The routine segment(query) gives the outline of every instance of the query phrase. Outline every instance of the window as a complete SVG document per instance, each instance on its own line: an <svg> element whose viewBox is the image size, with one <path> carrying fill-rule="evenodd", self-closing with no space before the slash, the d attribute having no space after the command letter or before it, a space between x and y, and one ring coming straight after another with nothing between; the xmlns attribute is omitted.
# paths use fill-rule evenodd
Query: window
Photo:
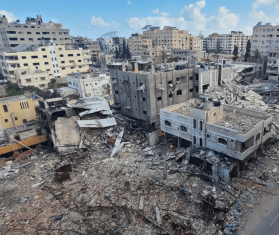
<svg viewBox="0 0 279 235"><path fill-rule="evenodd" d="M146 101L146 98L144 97L141 99L144 101Z"/></svg>
<svg viewBox="0 0 279 235"><path fill-rule="evenodd" d="M65 61L61 61L61 63L65 63Z"/></svg>
<svg viewBox="0 0 279 235"><path fill-rule="evenodd" d="M193 139L194 145L196 145L196 136L194 136Z"/></svg>
<svg viewBox="0 0 279 235"><path fill-rule="evenodd" d="M200 147L204 146L203 145L203 141L201 137L200 139Z"/></svg>
<svg viewBox="0 0 279 235"><path fill-rule="evenodd" d="M8 119L5 119L6 124L8 121Z"/></svg>
<svg viewBox="0 0 279 235"><path fill-rule="evenodd" d="M207 138L210 138L210 134L208 132L206 135Z"/></svg>
<svg viewBox="0 0 279 235"><path fill-rule="evenodd" d="M227 140L223 138L218 138L218 143L222 144L227 145Z"/></svg>
<svg viewBox="0 0 279 235"><path fill-rule="evenodd" d="M33 63L34 66L40 65L40 63Z"/></svg>
<svg viewBox="0 0 279 235"><path fill-rule="evenodd" d="M167 120L165 120L165 125L167 126L171 126L171 122Z"/></svg>
<svg viewBox="0 0 279 235"><path fill-rule="evenodd" d="M173 82L172 81L168 81L168 84L173 84Z"/></svg>
<svg viewBox="0 0 279 235"><path fill-rule="evenodd" d="M68 54L68 57L73 57L73 54Z"/></svg>
<svg viewBox="0 0 279 235"><path fill-rule="evenodd" d="M25 41L25 38L20 38L21 41Z"/></svg>
<svg viewBox="0 0 279 235"><path fill-rule="evenodd" d="M40 49L43 51L46 51L46 49L44 48Z"/></svg>
<svg viewBox="0 0 279 235"><path fill-rule="evenodd" d="M5 105L3 105L4 112L8 112L7 106Z"/></svg>
<svg viewBox="0 0 279 235"><path fill-rule="evenodd" d="M22 65L27 66L28 66L28 63L25 63Z"/></svg>
<svg viewBox="0 0 279 235"><path fill-rule="evenodd" d="M37 35L41 34L39 33L41 32L36 32Z"/></svg>
<svg viewBox="0 0 279 235"><path fill-rule="evenodd" d="M16 120L18 120L18 118L16 117L13 118Z"/></svg>
<svg viewBox="0 0 279 235"><path fill-rule="evenodd" d="M31 82L31 79L26 79L26 82Z"/></svg>
<svg viewBox="0 0 279 235"><path fill-rule="evenodd" d="M77 56L82 56L79 54L77 54Z"/></svg>
<svg viewBox="0 0 279 235"><path fill-rule="evenodd" d="M201 124L199 125L201 132L203 129L203 122L202 121L198 122Z"/></svg>
<svg viewBox="0 0 279 235"><path fill-rule="evenodd" d="M74 69L74 67L71 67L71 69Z"/></svg>
<svg viewBox="0 0 279 235"><path fill-rule="evenodd" d="M27 32L27 34L33 34L31 32Z"/></svg>
<svg viewBox="0 0 279 235"><path fill-rule="evenodd" d="M261 138L261 134L259 132L256 137L256 141L260 139Z"/></svg>
<svg viewBox="0 0 279 235"><path fill-rule="evenodd" d="M197 123L196 119L193 119L193 128L196 129L197 127L196 128L197 124Z"/></svg>
<svg viewBox="0 0 279 235"><path fill-rule="evenodd" d="M169 98L173 97L173 94L171 92L169 95Z"/></svg>
<svg viewBox="0 0 279 235"><path fill-rule="evenodd" d="M143 114L147 115L147 111L143 111Z"/></svg>
<svg viewBox="0 0 279 235"><path fill-rule="evenodd" d="M43 63L46 65L47 65L50 63L48 62Z"/></svg>
<svg viewBox="0 0 279 235"><path fill-rule="evenodd" d="M80 60L78 60L78 62L83 62Z"/></svg>
<svg viewBox="0 0 279 235"><path fill-rule="evenodd" d="M26 59L26 56L22 56L22 59Z"/></svg>
<svg viewBox="0 0 279 235"><path fill-rule="evenodd" d="M180 128L181 131L183 132L187 132L187 128L185 126L181 125Z"/></svg>
<svg viewBox="0 0 279 235"><path fill-rule="evenodd" d="M45 77L41 77L41 80L46 80Z"/></svg>
<svg viewBox="0 0 279 235"><path fill-rule="evenodd" d="M182 95L182 90L177 90L177 94L178 96Z"/></svg>
<svg viewBox="0 0 279 235"><path fill-rule="evenodd" d="M188 90L191 92L189 93L193 92L193 89Z"/></svg>
<svg viewBox="0 0 279 235"><path fill-rule="evenodd" d="M47 58L47 55L43 55L43 58Z"/></svg>
<svg viewBox="0 0 279 235"><path fill-rule="evenodd" d="M62 70L65 70L65 67L62 67Z"/></svg>
<svg viewBox="0 0 279 235"><path fill-rule="evenodd" d="M188 79L193 80L193 76L192 76Z"/></svg>
<svg viewBox="0 0 279 235"><path fill-rule="evenodd" d="M116 90L115 89L115 94L119 94L120 93Z"/></svg>
<svg viewBox="0 0 279 235"><path fill-rule="evenodd" d="M34 59L38 58L38 56L31 56L32 59Z"/></svg>
<svg viewBox="0 0 279 235"><path fill-rule="evenodd" d="M82 68L82 66L79 66L79 68Z"/></svg>
<svg viewBox="0 0 279 235"><path fill-rule="evenodd" d="M64 57L64 55L62 54L60 54L60 57Z"/></svg>
<svg viewBox="0 0 279 235"><path fill-rule="evenodd" d="M157 101L161 101L162 99L162 97L157 97Z"/></svg>

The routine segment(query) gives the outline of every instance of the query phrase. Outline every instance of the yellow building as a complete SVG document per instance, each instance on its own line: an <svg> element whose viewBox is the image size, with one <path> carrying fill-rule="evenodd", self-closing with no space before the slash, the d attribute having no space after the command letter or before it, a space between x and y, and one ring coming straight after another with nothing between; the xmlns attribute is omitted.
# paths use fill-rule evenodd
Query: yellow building
<svg viewBox="0 0 279 235"><path fill-rule="evenodd" d="M15 71L15 75L16 81L19 86L20 87L24 87L29 86L31 85L40 89L44 89L48 88L48 83L52 82L50 80L50 78L48 72L44 71L38 70L33 71L29 69L19 69Z"/></svg>
<svg viewBox="0 0 279 235"><path fill-rule="evenodd" d="M21 125L29 121L37 120L36 119L36 112L35 108L39 105L37 100L34 100L26 96L22 95L21 96L17 96L1 98L0 101L0 130L2 130L13 127Z"/></svg>
<svg viewBox="0 0 279 235"><path fill-rule="evenodd" d="M90 50L85 50L81 49L75 50L66 50L64 46L49 45L49 46L38 47L31 49L23 51L17 52L4 52L5 57L5 61L1 61L0 57L0 62L6 62L9 73L9 78L12 82L16 82L15 76L16 70L21 69L28 69L32 71L39 70L48 72L50 79L54 78L65 77L69 74L76 73L81 73L89 71L89 65L91 62ZM30 83L29 85L35 85Z"/></svg>

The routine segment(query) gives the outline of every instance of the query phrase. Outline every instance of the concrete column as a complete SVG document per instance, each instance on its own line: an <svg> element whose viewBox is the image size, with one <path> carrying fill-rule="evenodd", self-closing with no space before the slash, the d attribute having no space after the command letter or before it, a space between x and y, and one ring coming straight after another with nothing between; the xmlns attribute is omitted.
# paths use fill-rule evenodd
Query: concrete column
<svg viewBox="0 0 279 235"><path fill-rule="evenodd" d="M218 165L214 164L212 166L212 176L215 182L218 182L218 175L217 170L217 166Z"/></svg>
<svg viewBox="0 0 279 235"><path fill-rule="evenodd" d="M236 173L237 177L240 177L240 174L239 163L238 164L236 167Z"/></svg>
<svg viewBox="0 0 279 235"><path fill-rule="evenodd" d="M181 143L181 139L182 138L178 137L178 147L176 148L180 149Z"/></svg>

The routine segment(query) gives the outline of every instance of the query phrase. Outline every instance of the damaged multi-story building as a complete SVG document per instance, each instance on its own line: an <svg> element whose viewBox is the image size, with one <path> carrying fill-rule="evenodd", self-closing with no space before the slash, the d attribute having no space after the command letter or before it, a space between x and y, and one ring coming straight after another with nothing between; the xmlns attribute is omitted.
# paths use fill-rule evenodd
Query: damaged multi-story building
<svg viewBox="0 0 279 235"><path fill-rule="evenodd" d="M132 63L132 68L126 72L124 66L122 70L112 69L110 71L114 101L116 107L120 108L122 113L140 120L159 126L159 110L165 107L183 102L193 98L197 98L202 93L210 86L217 86L232 79L234 75L231 67L223 67L222 63L214 66L202 66L198 65L194 67L188 68L189 66L185 64L175 64L173 70L155 71L154 66L150 63L142 61L137 61Z"/></svg>
<svg viewBox="0 0 279 235"><path fill-rule="evenodd" d="M5 154L11 153L15 151L20 151L21 149L30 148L31 146L46 142L48 139L46 129L42 126L38 120L37 109L39 105L38 100L22 95L21 96L17 96L2 98L0 100L1 115L0 122L0 155Z"/></svg>
<svg viewBox="0 0 279 235"><path fill-rule="evenodd" d="M255 111L222 104L217 100L213 101L209 101L205 95L203 99L192 99L181 103L160 109L160 120L161 130L169 134L178 137L179 141L184 140L199 148L207 148L220 153L232 159L230 164L224 167L228 174L236 167L236 171L239 172L239 162L244 163L256 155L257 150L261 149L264 144L272 135L271 123L273 118L264 112Z"/></svg>

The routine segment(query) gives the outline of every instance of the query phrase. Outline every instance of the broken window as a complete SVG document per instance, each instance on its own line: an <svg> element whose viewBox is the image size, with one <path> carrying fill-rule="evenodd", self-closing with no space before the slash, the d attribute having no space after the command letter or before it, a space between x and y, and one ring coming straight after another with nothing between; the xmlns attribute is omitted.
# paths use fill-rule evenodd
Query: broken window
<svg viewBox="0 0 279 235"><path fill-rule="evenodd" d="M193 128L196 129L197 127L196 128L197 124L196 121L197 123L196 119L193 119Z"/></svg>
<svg viewBox="0 0 279 235"><path fill-rule="evenodd" d="M147 111L143 111L143 114L147 115Z"/></svg>
<svg viewBox="0 0 279 235"><path fill-rule="evenodd" d="M192 75L189 79L189 80L193 80L193 76Z"/></svg>
<svg viewBox="0 0 279 235"><path fill-rule="evenodd" d="M157 101L161 101L162 99L162 97L157 97Z"/></svg>
<svg viewBox="0 0 279 235"><path fill-rule="evenodd" d="M165 125L167 126L171 126L171 122L167 120L165 120Z"/></svg>
<svg viewBox="0 0 279 235"><path fill-rule="evenodd" d="M119 94L117 90L115 90L115 94Z"/></svg>
<svg viewBox="0 0 279 235"><path fill-rule="evenodd" d="M223 138L218 138L218 143L220 143L226 145L227 145L227 140Z"/></svg>
<svg viewBox="0 0 279 235"><path fill-rule="evenodd" d="M194 136L193 139L194 145L196 145L196 136Z"/></svg>
<svg viewBox="0 0 279 235"><path fill-rule="evenodd" d="M5 119L6 124L8 121L8 119Z"/></svg>
<svg viewBox="0 0 279 235"><path fill-rule="evenodd" d="M203 141L201 137L200 139L200 147L204 146L203 145Z"/></svg>
<svg viewBox="0 0 279 235"><path fill-rule="evenodd" d="M168 81L168 84L173 84L173 81Z"/></svg>
<svg viewBox="0 0 279 235"><path fill-rule="evenodd" d="M182 90L177 90L177 94L178 96L182 95Z"/></svg>
<svg viewBox="0 0 279 235"><path fill-rule="evenodd" d="M146 98L144 97L141 99L144 101L146 101Z"/></svg>
<svg viewBox="0 0 279 235"><path fill-rule="evenodd" d="M169 98L173 97L173 94L171 92L169 95Z"/></svg>
<svg viewBox="0 0 279 235"><path fill-rule="evenodd" d="M190 91L191 94L193 91L193 89L188 90Z"/></svg>
<svg viewBox="0 0 279 235"><path fill-rule="evenodd" d="M197 93L198 91L199 93L199 87L197 85L195 88Z"/></svg>
<svg viewBox="0 0 279 235"><path fill-rule="evenodd" d="M181 124L180 129L181 131L186 132L187 132L187 127L186 127L182 125Z"/></svg>
<svg viewBox="0 0 279 235"><path fill-rule="evenodd" d="M8 112L7 106L5 105L3 105L4 112Z"/></svg>

